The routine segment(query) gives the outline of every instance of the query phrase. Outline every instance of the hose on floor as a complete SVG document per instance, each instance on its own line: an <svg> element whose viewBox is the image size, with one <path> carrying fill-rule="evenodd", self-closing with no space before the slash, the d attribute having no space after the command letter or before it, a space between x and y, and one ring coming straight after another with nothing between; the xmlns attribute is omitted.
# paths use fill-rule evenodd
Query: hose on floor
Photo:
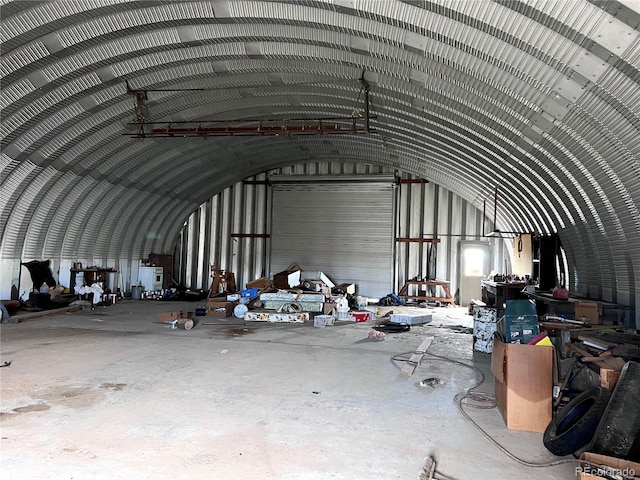
<svg viewBox="0 0 640 480"><path fill-rule="evenodd" d="M495 396L491 394L473 391L483 384L486 378L484 372L477 367L445 356L438 355L428 352L417 352L411 351L395 355L391 357L392 362L410 362L406 355L419 354L428 355L434 358L430 360L439 360L448 362L471 369L476 373L479 378L474 385L470 387L463 392L455 395L454 402L465 419L475 426L486 439L507 456L521 465L533 468L541 468L552 467L566 464L585 465L595 468L601 468L601 465L583 460L577 459L566 459L550 462L535 463L524 460L518 457L509 451L498 442L476 422L471 418L464 408L464 406L479 409L490 409L496 407ZM443 476L440 472L436 471L443 480L455 480L450 477ZM425 360L424 356L418 363L419 367ZM638 477L623 477L632 479Z"/></svg>

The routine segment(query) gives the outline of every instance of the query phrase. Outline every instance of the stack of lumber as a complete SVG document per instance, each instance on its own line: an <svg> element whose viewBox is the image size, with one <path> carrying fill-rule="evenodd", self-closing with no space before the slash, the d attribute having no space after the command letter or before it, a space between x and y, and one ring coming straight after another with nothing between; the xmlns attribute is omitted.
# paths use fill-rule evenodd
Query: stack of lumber
<svg viewBox="0 0 640 480"><path fill-rule="evenodd" d="M635 360L640 359L640 343L636 335L609 334L605 335L586 335L580 334L575 341L565 345L567 353L577 356L582 363L589 364L599 370L601 386L610 390L614 388L621 371L627 360Z"/></svg>

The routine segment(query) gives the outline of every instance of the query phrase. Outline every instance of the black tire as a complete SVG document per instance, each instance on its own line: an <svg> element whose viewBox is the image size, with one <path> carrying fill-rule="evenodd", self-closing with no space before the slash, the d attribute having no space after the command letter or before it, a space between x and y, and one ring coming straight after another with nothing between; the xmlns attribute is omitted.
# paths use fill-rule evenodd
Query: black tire
<svg viewBox="0 0 640 480"><path fill-rule="evenodd" d="M638 413L640 409L640 362L628 361L622 370L613 392L611 398L593 438L589 451L600 454L640 462L640 417Z"/></svg>
<svg viewBox="0 0 640 480"><path fill-rule="evenodd" d="M546 429L543 438L543 442L546 448L555 455L562 456L569 455L579 450L590 443L610 398L610 393L607 389L597 386L583 392L574 398L563 408L557 414Z"/></svg>

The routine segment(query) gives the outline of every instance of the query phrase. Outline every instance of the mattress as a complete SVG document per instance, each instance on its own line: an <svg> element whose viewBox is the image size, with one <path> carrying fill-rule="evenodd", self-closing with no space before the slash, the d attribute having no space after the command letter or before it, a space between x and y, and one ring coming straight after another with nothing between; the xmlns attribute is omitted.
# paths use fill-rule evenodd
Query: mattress
<svg viewBox="0 0 640 480"><path fill-rule="evenodd" d="M290 313L258 312L247 312L244 317L244 321L259 321L277 323L303 323L309 319L309 313L304 312L302 313Z"/></svg>

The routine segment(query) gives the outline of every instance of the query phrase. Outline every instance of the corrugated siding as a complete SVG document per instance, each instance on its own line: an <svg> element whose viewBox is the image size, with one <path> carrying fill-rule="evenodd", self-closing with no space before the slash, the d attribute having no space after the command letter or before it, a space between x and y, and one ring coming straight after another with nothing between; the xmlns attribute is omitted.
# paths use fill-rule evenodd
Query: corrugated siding
<svg viewBox="0 0 640 480"><path fill-rule="evenodd" d="M335 183L274 185L273 193L271 240L270 276L282 271L292 262L299 264L304 271L324 271L335 283L356 283L360 294L372 297L382 297L392 291L393 265L392 261L394 188L392 179L386 176L386 182L374 183Z"/></svg>
<svg viewBox="0 0 640 480"><path fill-rule="evenodd" d="M176 248L176 257L189 259L181 262L178 275L196 288L208 288L210 281L210 264L234 272L240 289L252 279L273 274L275 270L300 259L288 258L269 268L269 255L272 238L232 238L231 233L250 234L273 234L271 222L271 187L264 183L269 174L300 175L341 175L390 173L394 170L368 164L336 162L311 162L297 164L248 178L226 189L206 203L204 213L192 214L182 232ZM431 275L451 282L452 294L458 291L458 246L460 241L482 239L483 223L482 210L434 183L401 183L396 190L396 203L392 228L396 237L425 238L437 238L441 241L430 248L428 243L410 242L397 242L391 252L384 251L385 259L391 262L388 268L393 276L391 287L397 292L407 279ZM500 273L511 266L510 247L504 245L509 239L492 239L493 269ZM493 199L490 197L485 227L486 233L492 229ZM318 267L331 277L330 262L323 258L324 266ZM432 265L428 270L429 248L434 255L435 273ZM204 230L204 248L200 243L199 237L193 233ZM403 174L402 179L416 181L419 177ZM350 205L345 207L344 216L348 216ZM202 214L209 220L202 225ZM360 278L353 278L354 283L361 283ZM303 265L308 271L313 268Z"/></svg>
<svg viewBox="0 0 640 480"><path fill-rule="evenodd" d="M64 181L60 181L62 176L59 172L52 168L48 168L43 171L41 185L32 185L40 191L41 198L37 204L34 211L29 219L28 229L26 230L23 251L23 258L28 259L44 259L44 246L47 235L48 237L51 222L56 213L57 206L56 201L59 191L65 187Z"/></svg>
<svg viewBox="0 0 640 480"><path fill-rule="evenodd" d="M50 203L55 206L49 225L47 227L47 235L44 240L42 250L45 258L53 258L61 260L64 250L64 242L68 225L69 219L76 214L76 210L81 203L81 195L79 186L79 178L71 172L68 172L59 178L57 182L52 186L45 202ZM74 189L77 194L73 194Z"/></svg>
<svg viewBox="0 0 640 480"><path fill-rule="evenodd" d="M35 200L39 194L38 190L28 187L34 182L41 184L40 174L42 170L38 168L30 162L23 162L7 176L0 190L0 199L1 217L0 232L2 240L1 247L1 259L11 259L22 258L22 252L24 236L27 227L30 214L35 206Z"/></svg>

